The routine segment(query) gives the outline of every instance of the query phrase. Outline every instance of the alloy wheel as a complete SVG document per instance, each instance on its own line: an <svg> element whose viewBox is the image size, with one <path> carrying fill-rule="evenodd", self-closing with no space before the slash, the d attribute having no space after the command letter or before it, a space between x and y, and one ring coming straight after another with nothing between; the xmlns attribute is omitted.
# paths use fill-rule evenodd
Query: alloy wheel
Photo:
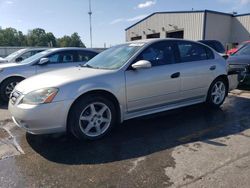
<svg viewBox="0 0 250 188"><path fill-rule="evenodd" d="M111 111L107 105L103 103L99 102L95 102L97 103L92 103L87 106L82 112L79 119L79 125L82 132L86 135L90 137L97 137L101 135L107 131L111 123L112 118Z"/></svg>
<svg viewBox="0 0 250 188"><path fill-rule="evenodd" d="M217 81L213 87L211 95L212 99L212 102L217 105L221 103L222 103L222 102L224 99L226 95L226 88L225 84L221 81L218 81L218 83Z"/></svg>
<svg viewBox="0 0 250 188"><path fill-rule="evenodd" d="M6 87L5 91L5 95L9 98L11 93L14 89L15 87L19 82L13 82L9 83Z"/></svg>

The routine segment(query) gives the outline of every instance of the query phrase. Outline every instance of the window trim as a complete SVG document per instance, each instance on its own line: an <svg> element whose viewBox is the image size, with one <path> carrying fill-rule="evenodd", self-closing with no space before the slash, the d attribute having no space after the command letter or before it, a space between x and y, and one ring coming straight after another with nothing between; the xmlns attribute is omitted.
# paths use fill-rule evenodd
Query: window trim
<svg viewBox="0 0 250 188"><path fill-rule="evenodd" d="M45 57L43 58L50 58L48 57L54 55L58 53L60 54L61 53L70 52L71 53L72 51L73 55L73 61L71 62L61 62L53 63L49 62L48 65L60 64L58 65L62 64L75 63L77 63L76 58L77 60L77 51L75 50L63 50L65 51L60 51L49 54ZM40 61L39 59L38 63Z"/></svg>
<svg viewBox="0 0 250 188"><path fill-rule="evenodd" d="M177 44L175 40L167 40L163 41L157 41L148 45L137 54L129 64L129 65L126 69L125 71L134 70L132 67L132 64L136 63L138 61L137 59L142 53L153 45L156 45L154 44L165 42L165 43L169 42L172 43L174 50L174 57L175 63L162 65L156 66L152 66L152 68L156 67L165 66L177 64L179 63L178 51L177 47L178 48Z"/></svg>
<svg viewBox="0 0 250 188"><path fill-rule="evenodd" d="M206 46L205 45L190 41L176 41L176 43L178 54L178 59L179 63L184 63L197 62L209 60L211 60L215 59L215 56L213 50L212 50ZM179 47L179 45L178 47L179 43L188 43L196 45L203 47L203 49L204 49L206 53L206 57L207 59L202 60L188 61L182 61L182 60ZM213 56L212 58L208 58L208 49L209 50L212 52Z"/></svg>

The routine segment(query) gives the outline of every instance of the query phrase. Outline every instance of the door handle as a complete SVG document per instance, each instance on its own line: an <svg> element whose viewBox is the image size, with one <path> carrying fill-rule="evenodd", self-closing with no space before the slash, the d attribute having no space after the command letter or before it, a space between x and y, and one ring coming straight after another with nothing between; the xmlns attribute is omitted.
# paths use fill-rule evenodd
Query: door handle
<svg viewBox="0 0 250 188"><path fill-rule="evenodd" d="M216 69L216 65L214 65L210 67L210 69L211 71Z"/></svg>
<svg viewBox="0 0 250 188"><path fill-rule="evenodd" d="M176 78L180 77L180 72L177 72L173 74L172 73L171 78Z"/></svg>

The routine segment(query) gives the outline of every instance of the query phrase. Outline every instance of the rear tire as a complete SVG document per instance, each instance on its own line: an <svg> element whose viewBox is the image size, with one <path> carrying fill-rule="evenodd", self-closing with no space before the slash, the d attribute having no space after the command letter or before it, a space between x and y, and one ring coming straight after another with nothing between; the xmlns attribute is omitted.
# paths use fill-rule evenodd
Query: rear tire
<svg viewBox="0 0 250 188"><path fill-rule="evenodd" d="M68 129L75 137L79 139L92 140L96 140L101 138L108 134L114 126L116 122L117 116L115 106L111 101L105 98L94 94L90 94L92 95L87 95L79 99L72 107L69 114L68 121Z"/></svg>
<svg viewBox="0 0 250 188"><path fill-rule="evenodd" d="M223 104L228 93L228 87L226 82L225 79L221 78L216 78L218 79L214 80L209 89L207 97L206 104L210 107L214 108L218 108Z"/></svg>
<svg viewBox="0 0 250 188"><path fill-rule="evenodd" d="M21 82L21 81L25 79L21 78L18 78L14 77L12 78L8 78L7 80L3 81L1 85L0 86L0 100L5 103L9 101L9 98L11 93L17 84Z"/></svg>

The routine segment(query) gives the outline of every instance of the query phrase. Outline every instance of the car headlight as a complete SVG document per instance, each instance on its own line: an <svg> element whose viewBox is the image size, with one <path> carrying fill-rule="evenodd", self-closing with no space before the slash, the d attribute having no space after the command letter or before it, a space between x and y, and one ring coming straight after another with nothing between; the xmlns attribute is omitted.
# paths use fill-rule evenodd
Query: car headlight
<svg viewBox="0 0 250 188"><path fill-rule="evenodd" d="M50 103L52 102L54 98L57 94L59 90L60 89L54 88L44 88L39 90L33 91L29 93L24 96L21 103L26 104L31 104L35 105L40 104Z"/></svg>

